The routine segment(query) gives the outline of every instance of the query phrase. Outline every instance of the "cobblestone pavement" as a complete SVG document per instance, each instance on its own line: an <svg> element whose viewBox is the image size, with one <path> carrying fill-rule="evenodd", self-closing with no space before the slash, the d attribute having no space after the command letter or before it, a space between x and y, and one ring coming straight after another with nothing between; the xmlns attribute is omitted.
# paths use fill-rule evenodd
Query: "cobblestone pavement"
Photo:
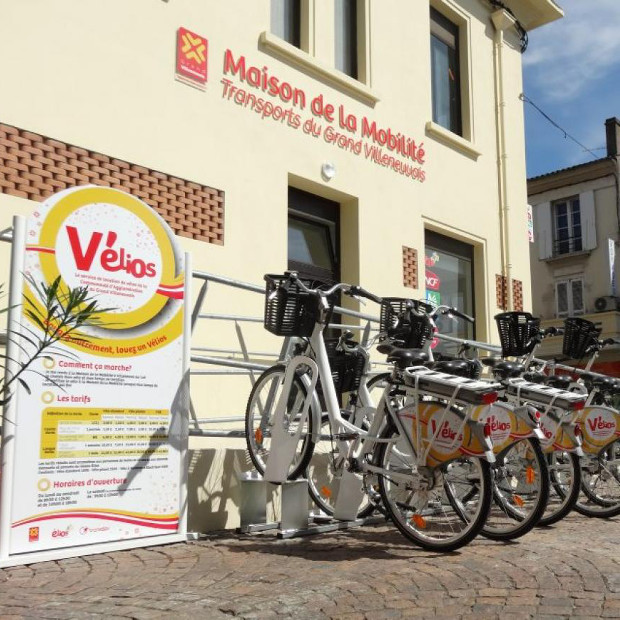
<svg viewBox="0 0 620 620"><path fill-rule="evenodd" d="M574 515L552 528L536 530L516 543L504 544L478 539L458 553L437 556L411 546L388 524L302 538L279 540L271 533L243 537L227 531L196 542L119 552L0 570L0 618L176 618L268 618L272 617L373 619L418 617L425 618L620 618L620 520L591 520Z"/></svg>

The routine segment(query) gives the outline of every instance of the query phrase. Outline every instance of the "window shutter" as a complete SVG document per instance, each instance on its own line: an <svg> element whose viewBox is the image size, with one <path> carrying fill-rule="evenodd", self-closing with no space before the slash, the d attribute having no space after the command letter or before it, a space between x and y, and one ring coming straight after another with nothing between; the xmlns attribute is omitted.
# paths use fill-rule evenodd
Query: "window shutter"
<svg viewBox="0 0 620 620"><path fill-rule="evenodd" d="M564 317L568 316L568 310L569 306L568 301L568 282L564 281L556 283L556 297L557 317Z"/></svg>
<svg viewBox="0 0 620 620"><path fill-rule="evenodd" d="M543 259L550 258L553 254L552 228L551 207L550 201L538 204L535 208L536 216L536 223L535 238L537 239L539 259Z"/></svg>
<svg viewBox="0 0 620 620"><path fill-rule="evenodd" d="M583 283L581 279L570 280L571 289L572 305L572 315L579 315L584 314L585 309L584 306Z"/></svg>
<svg viewBox="0 0 620 620"><path fill-rule="evenodd" d="M596 236L595 208L594 191L588 191L580 194L580 204L582 235L582 244L583 250L590 250L597 247Z"/></svg>

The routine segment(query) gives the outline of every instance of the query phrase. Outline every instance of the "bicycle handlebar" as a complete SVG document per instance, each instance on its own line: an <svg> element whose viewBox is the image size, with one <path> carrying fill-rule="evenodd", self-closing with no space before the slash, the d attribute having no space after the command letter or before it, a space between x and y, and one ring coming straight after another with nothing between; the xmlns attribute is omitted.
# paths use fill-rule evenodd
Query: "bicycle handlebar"
<svg viewBox="0 0 620 620"><path fill-rule="evenodd" d="M344 293L351 296L362 297L368 299L378 304L382 304L382 298L375 295L366 290L360 286L351 286L349 290Z"/></svg>
<svg viewBox="0 0 620 620"><path fill-rule="evenodd" d="M460 311L456 307L442 306L438 306L437 308L433 308L429 315L434 318L440 314L445 314L452 315L463 319L471 323L475 323L475 319L472 317Z"/></svg>

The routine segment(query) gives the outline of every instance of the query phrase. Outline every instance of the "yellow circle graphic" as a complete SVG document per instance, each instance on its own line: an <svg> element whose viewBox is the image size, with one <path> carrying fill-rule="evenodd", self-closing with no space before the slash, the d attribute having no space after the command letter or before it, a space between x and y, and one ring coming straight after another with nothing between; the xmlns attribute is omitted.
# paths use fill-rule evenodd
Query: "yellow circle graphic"
<svg viewBox="0 0 620 620"><path fill-rule="evenodd" d="M42 393L41 398L42 402L48 404L52 403L54 400L54 395L51 391L46 391Z"/></svg>
<svg viewBox="0 0 620 620"><path fill-rule="evenodd" d="M162 270L160 282L171 283L175 278L175 259L172 243L160 219L150 207L138 199L121 191L103 187L90 187L79 189L64 196L53 206L45 218L41 230L39 243L44 247L56 248L57 237L64 223L71 214L82 207L96 203L105 203L125 209L141 220L153 235L158 245L162 260ZM117 313L107 312L98 317L101 325L107 329L122 330L146 323L160 312L168 300L167 297L156 293L140 307L130 311ZM40 258L42 271L49 285L60 275L63 289L68 289L60 273L56 257L54 253L43 253Z"/></svg>
<svg viewBox="0 0 620 620"><path fill-rule="evenodd" d="M38 490L42 492L45 492L49 490L51 486L51 483L49 479L45 478L38 480L37 486Z"/></svg>
<svg viewBox="0 0 620 620"><path fill-rule="evenodd" d="M50 370L54 368L56 364L54 359L50 357L44 357L42 363L45 368Z"/></svg>

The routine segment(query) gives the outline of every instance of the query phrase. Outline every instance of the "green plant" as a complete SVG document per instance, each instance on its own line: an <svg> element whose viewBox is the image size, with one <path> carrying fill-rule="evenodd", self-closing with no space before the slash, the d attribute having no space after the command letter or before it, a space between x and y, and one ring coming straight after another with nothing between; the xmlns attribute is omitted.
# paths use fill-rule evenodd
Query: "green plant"
<svg viewBox="0 0 620 620"><path fill-rule="evenodd" d="M0 370L5 370L8 361L16 361L17 368L12 374L4 373L0 377L0 407L8 403L14 393L13 388L17 382L30 394L30 389L23 376L27 371L41 374L31 366L38 359L57 355L67 357L76 357L65 349L57 346L59 342L65 341L78 342L87 340L80 329L99 324L97 316L111 309L101 309L97 301L89 295L88 287L63 288L59 277L49 286L43 283L37 284L31 277L25 277L35 298L24 293L24 313L41 331L33 329L22 323L20 331L13 330L10 326L7 330L7 341L13 344L24 354L10 360L8 356L8 345ZM6 313L10 308L2 308L0 313ZM3 287L0 283L0 294Z"/></svg>

